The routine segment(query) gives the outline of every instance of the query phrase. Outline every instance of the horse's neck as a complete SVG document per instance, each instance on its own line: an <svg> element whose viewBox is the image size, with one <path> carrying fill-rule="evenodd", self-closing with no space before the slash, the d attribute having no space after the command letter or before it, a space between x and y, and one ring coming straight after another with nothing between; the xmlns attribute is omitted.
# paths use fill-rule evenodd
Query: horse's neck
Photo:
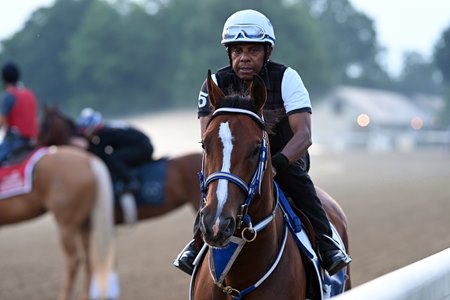
<svg viewBox="0 0 450 300"><path fill-rule="evenodd" d="M49 146L50 145L65 145L70 144L70 139L76 135L74 126L72 125L71 120L61 115L58 114L52 117L53 122L51 126L47 135L45 143Z"/></svg>
<svg viewBox="0 0 450 300"><path fill-rule="evenodd" d="M266 170L264 175L263 175L260 192L256 191L255 195L249 207L249 214L251 217L253 224L255 224L265 218L271 214L276 204L274 198L272 178L271 173L270 175L271 170Z"/></svg>
<svg viewBox="0 0 450 300"><path fill-rule="evenodd" d="M283 217L279 208L275 207L277 203L274 197L272 176L267 176L270 174L266 174L263 178L263 181L261 187L261 194L257 193L251 203L248 213L251 218L253 226L255 226L260 222L271 216L275 208L276 212L269 224L265 228L258 232L257 237L254 242L247 243L243 250L243 255L244 257L246 252L250 258L260 251L261 249L265 249L264 253L269 253L270 251L277 252L279 248L284 232L283 225L284 227ZM253 252L252 248L260 249ZM259 264L258 259L254 263Z"/></svg>
<svg viewBox="0 0 450 300"><path fill-rule="evenodd" d="M255 240L251 242L247 242L238 256L234 264L239 266L239 268L231 268L225 280L227 285L234 286L245 286L254 283L267 273L272 266L276 257L282 247L284 234L286 230L281 210L276 206L276 212L272 221L265 228L258 232ZM254 226L267 217L272 213L275 204L273 193L273 189L265 185L265 188L262 187L262 194L254 198L251 206L260 207L255 203L264 204L264 211L262 214L259 212L249 211ZM252 270L250 276L243 278L242 274L242 270ZM266 187L268 192L263 192Z"/></svg>

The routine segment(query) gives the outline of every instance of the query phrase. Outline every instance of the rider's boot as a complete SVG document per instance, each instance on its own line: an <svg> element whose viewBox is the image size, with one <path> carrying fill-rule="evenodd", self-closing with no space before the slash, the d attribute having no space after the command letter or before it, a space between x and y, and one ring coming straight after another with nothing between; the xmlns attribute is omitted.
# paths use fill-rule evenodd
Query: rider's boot
<svg viewBox="0 0 450 300"><path fill-rule="evenodd" d="M194 268L194 262L198 254L204 243L202 237L200 229L199 230L200 216L199 211L197 211L196 217L194 222L193 231L193 240L190 241L179 254L173 263L173 265L183 271L189 275L192 275Z"/></svg>
<svg viewBox="0 0 450 300"><path fill-rule="evenodd" d="M189 275L192 275L194 268L194 261L197 256L199 251L197 250L196 246L195 239L192 239L179 254L173 263L173 265Z"/></svg>
<svg viewBox="0 0 450 300"><path fill-rule="evenodd" d="M318 244L319 256L322 266L328 273L331 276L335 274L348 265L349 265L352 260L348 254L339 246L335 240L330 237L326 235L322 235L322 237L318 240Z"/></svg>

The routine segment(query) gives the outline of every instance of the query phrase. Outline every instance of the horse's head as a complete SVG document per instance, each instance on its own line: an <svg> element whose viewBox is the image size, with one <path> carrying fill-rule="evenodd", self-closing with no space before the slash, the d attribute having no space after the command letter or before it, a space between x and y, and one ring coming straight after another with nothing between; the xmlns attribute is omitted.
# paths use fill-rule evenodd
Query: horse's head
<svg viewBox="0 0 450 300"><path fill-rule="evenodd" d="M265 168L268 158L268 151L267 135L262 115L262 109L266 99L266 90L263 80L256 75L249 89L249 97L235 95L225 96L218 86L214 83L209 71L207 81L209 99L213 109L209 123L204 133L202 142L204 150L204 163L201 178L202 189L204 200L200 215L200 228L207 243L215 247L223 247L227 245L231 237L244 221L250 229L252 225L247 212L251 203L253 212L251 218L259 221L266 212L259 210L263 204L259 201L252 202L253 196L260 198L260 189L268 188L261 186L261 182L271 190L271 171L265 176Z"/></svg>
<svg viewBox="0 0 450 300"><path fill-rule="evenodd" d="M76 126L73 120L68 117L61 112L57 107L53 107L43 106L40 126L39 130L38 143L39 146L62 145L69 144L70 139L76 132Z"/></svg>

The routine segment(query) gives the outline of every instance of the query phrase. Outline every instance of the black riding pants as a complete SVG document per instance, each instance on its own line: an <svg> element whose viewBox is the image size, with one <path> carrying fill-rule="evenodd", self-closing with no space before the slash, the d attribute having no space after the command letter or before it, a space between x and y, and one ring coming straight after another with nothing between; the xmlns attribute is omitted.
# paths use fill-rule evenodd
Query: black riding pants
<svg viewBox="0 0 450 300"><path fill-rule="evenodd" d="M142 146L138 147L129 147L120 149L116 149L110 154L106 156L105 161L111 172L115 178L122 181L127 185L133 178L132 168L151 161L152 159L150 150Z"/></svg>
<svg viewBox="0 0 450 300"><path fill-rule="evenodd" d="M310 221L313 227L317 241L321 250L326 250L327 246L327 240L324 241L320 238L324 235L331 236L331 228L325 212L320 200L317 195L314 185L309 175L301 165L305 161L292 164L286 171L276 175L274 179L280 187L292 200L297 208L304 212Z"/></svg>

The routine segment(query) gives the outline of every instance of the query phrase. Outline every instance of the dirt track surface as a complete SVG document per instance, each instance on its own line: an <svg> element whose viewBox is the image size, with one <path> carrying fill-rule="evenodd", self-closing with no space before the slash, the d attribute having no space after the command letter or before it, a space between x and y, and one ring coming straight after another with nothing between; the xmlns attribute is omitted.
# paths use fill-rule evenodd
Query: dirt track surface
<svg viewBox="0 0 450 300"><path fill-rule="evenodd" d="M325 153L313 155L311 176L314 182L334 197L343 206L349 220L352 262L352 279L355 286L450 247L450 151L435 150L410 153ZM159 218L146 221L130 227L125 226L117 227L118 269L121 282L123 300L176 299L188 299L189 277L172 266L173 259L191 237L191 228L194 214L190 207L185 207ZM20 224L2 227L0 231L0 300L42 300L55 299L62 280L64 266L56 229L50 215ZM190 123L187 130L196 131L190 136L181 141L185 148L176 148L171 145L176 139L168 141L163 133L174 129L163 127L165 116L145 122L141 119L135 123L147 129L157 149L157 155L174 155L199 148L196 123Z"/></svg>

